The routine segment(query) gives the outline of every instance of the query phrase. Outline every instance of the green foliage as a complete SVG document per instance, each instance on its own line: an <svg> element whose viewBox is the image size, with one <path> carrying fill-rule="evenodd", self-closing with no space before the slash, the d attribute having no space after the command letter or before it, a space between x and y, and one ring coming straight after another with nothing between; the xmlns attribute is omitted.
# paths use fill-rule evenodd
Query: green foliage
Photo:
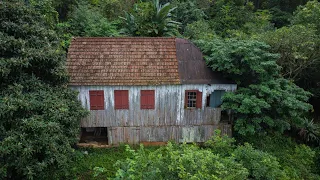
<svg viewBox="0 0 320 180"><path fill-rule="evenodd" d="M319 175L315 174L316 171L315 162L317 159L315 152L309 147L303 144L298 144L290 138L284 136L279 134L274 134L276 135L272 135L266 136L267 135L251 136L246 136L242 138L245 141L252 143L253 147L257 148L262 151L269 153L271 155L275 156L278 160L282 168L286 173L289 179L320 179Z"/></svg>
<svg viewBox="0 0 320 180"><path fill-rule="evenodd" d="M200 20L189 24L186 26L185 31L183 35L185 37L189 39L192 39L197 40L202 39L206 40L208 39L212 39L217 36L214 31L210 26L208 22L209 21L204 20Z"/></svg>
<svg viewBox="0 0 320 180"><path fill-rule="evenodd" d="M314 173L318 175L320 175L320 148L319 146L313 150L315 150L315 158L314 165L315 165L314 169Z"/></svg>
<svg viewBox="0 0 320 180"><path fill-rule="evenodd" d="M185 1L181 0L176 0L172 1L172 6L177 7L173 12L174 16L173 19L176 21L181 23L181 27L179 30L182 35L185 31L185 27L186 28L188 24L192 24L193 22L200 21L205 20L203 19L207 16L206 15L202 9L198 8L196 0L189 0Z"/></svg>
<svg viewBox="0 0 320 180"><path fill-rule="evenodd" d="M284 77L294 80L299 86L312 92L314 96L312 102L319 102L320 93L318 83L320 79L320 74L318 70L320 67L320 50L319 31L320 27L318 19L320 18L320 3L315 1L310 1L304 6L300 6L296 12L295 10L292 20L292 25L288 27L283 27L275 31L271 31L258 36L259 39L271 45L272 51L281 55L277 62L277 63L283 67L281 72Z"/></svg>
<svg viewBox="0 0 320 180"><path fill-rule="evenodd" d="M244 167L248 169L250 174L251 178L256 179L264 179L268 180L279 179L283 180L284 179L289 179L283 170L281 170L281 166L275 157L265 152L259 150L255 150L250 144L246 143L242 146L238 146L233 153L236 160L241 163Z"/></svg>
<svg viewBox="0 0 320 180"><path fill-rule="evenodd" d="M180 23L172 20L172 12L176 9L171 7L170 3L168 3L161 5L158 0L154 0L151 2L143 2L135 4L133 11L129 13L127 12L125 13L125 17L121 17L124 23L125 28L123 29L123 33L133 36L147 36L151 37L164 36L173 36L178 34L178 28Z"/></svg>
<svg viewBox="0 0 320 180"><path fill-rule="evenodd" d="M67 50L71 42L72 34L69 32L68 32L71 26L70 25L68 22L63 22L65 23L58 23L56 26L56 30L58 34L59 32L60 37L59 37L61 40L60 45L62 49Z"/></svg>
<svg viewBox="0 0 320 180"><path fill-rule="evenodd" d="M319 23L316 19L319 19L320 15L320 3L315 1L310 1L304 6L300 6L297 11L295 11L291 22L291 26L287 27L283 27L274 31L270 31L257 36L258 39L265 42L271 46L272 52L278 53L282 56L276 61L282 68L281 73L285 78L292 79L296 84L305 89L312 92L313 96L310 101L315 107L316 114L318 109L317 105L319 101L320 93L319 86L320 74L318 70L320 67L320 58Z"/></svg>
<svg viewBox="0 0 320 180"><path fill-rule="evenodd" d="M281 78L276 80L272 80L255 85L251 85L247 88L239 88L236 93L229 93L224 96L222 108L227 109L232 109L236 115L237 119L235 123L235 128L240 134L255 133L258 131L269 130L273 130L283 132L294 127L300 127L304 121L304 114L311 110L312 106L307 103L310 94L297 86L293 83L287 80Z"/></svg>
<svg viewBox="0 0 320 180"><path fill-rule="evenodd" d="M254 15L253 11L254 7L252 3L251 2L247 2L244 0L218 0L214 2L213 6L209 8L208 12L211 24L211 25L214 29L217 34L223 36L221 37L225 37L229 35L228 31L231 30L236 30L241 29L246 22L249 22L253 20Z"/></svg>
<svg viewBox="0 0 320 180"><path fill-rule="evenodd" d="M39 12L40 12L45 20L47 24L48 24L53 28L58 21L58 17L59 15L57 11L55 9L53 5L53 1L51 0L30 0L30 4Z"/></svg>
<svg viewBox="0 0 320 180"><path fill-rule="evenodd" d="M82 4L77 5L78 6L72 14L70 19L69 22L70 26L71 34L77 36L99 37L103 36L105 37L114 36L119 36L119 33L117 29L117 23L115 22L110 22L100 13L98 9L87 4Z"/></svg>
<svg viewBox="0 0 320 180"><path fill-rule="evenodd" d="M219 130L215 130L215 132L213 136L209 140L205 142L204 146L207 148L210 148L211 150L214 154L218 154L224 156L230 156L234 150L235 148L235 139L233 138L231 138L226 135L221 135L221 131Z"/></svg>
<svg viewBox="0 0 320 180"><path fill-rule="evenodd" d="M187 145L175 146L168 142L168 145L146 155L143 145L136 151L127 147L127 151L132 153L132 157L128 158L124 161L120 161L115 165L119 168L116 174L116 179L193 179L235 179L233 178L245 179L248 174L247 170L238 163L233 160L233 158L224 158L214 154L209 150L204 150L194 145Z"/></svg>
<svg viewBox="0 0 320 180"><path fill-rule="evenodd" d="M0 45L1 49L0 64L1 88L5 88L7 85L18 81L22 78L29 76L35 76L41 80L54 85L64 83L67 81L66 72L62 65L63 65L65 58L64 52L57 49L57 45L59 42L54 31L49 29L49 26L43 21L41 16L30 9L29 11L22 3L6 3L2 2L0 12L0 31Z"/></svg>
<svg viewBox="0 0 320 180"><path fill-rule="evenodd" d="M310 0L252 0L254 3L256 9L259 9L268 10L271 12L272 16L271 22L278 28L289 25L292 17L292 13L299 5L303 5Z"/></svg>
<svg viewBox="0 0 320 180"><path fill-rule="evenodd" d="M124 12L124 11L128 11L132 8L135 1L127 0L90 0L92 5L93 5L100 10L103 16L110 20L114 20L117 21L119 16L123 16Z"/></svg>
<svg viewBox="0 0 320 180"><path fill-rule="evenodd" d="M170 143L166 146L160 147L146 147L141 146L136 151L128 146L108 149L80 149L80 151L76 151L77 160L72 164L75 176L80 179L105 179L109 178L120 179L248 179L320 179L314 172L318 172L315 162L319 160L315 154L315 152L305 145L299 145L290 139L279 135L271 136L261 135L242 137L244 142L249 141L253 144L236 145L234 139L226 136L220 136L220 131L217 130L214 137L205 143L205 148L203 149L195 145L180 144L174 144ZM87 151L87 153L82 152Z"/></svg>
<svg viewBox="0 0 320 180"><path fill-rule="evenodd" d="M264 43L258 41L230 39L226 40L214 39L209 41L205 41L201 40L196 42L201 48L203 53L206 55L205 57L208 66L214 70L221 71L228 74L228 76L242 86L247 86L253 83L257 83L262 82L279 77L279 73L280 68L276 63L277 58L278 60L279 55L275 54L269 52L269 46Z"/></svg>
<svg viewBox="0 0 320 180"><path fill-rule="evenodd" d="M82 0L52 0L52 3L54 7L59 14L59 20L64 21L68 21L66 20L70 17L69 16L74 9L76 4ZM42 0L38 0L40 1Z"/></svg>
<svg viewBox="0 0 320 180"><path fill-rule="evenodd" d="M79 179L106 179L109 177L114 177L117 170L114 165L117 161L124 160L130 156L126 151L124 145L119 147L109 148L98 149L100 148L82 148L76 151L76 156L75 160L71 164L72 168L72 172L68 178L69 179L75 179L76 177ZM146 148L146 151L154 151L154 149L150 148Z"/></svg>
<svg viewBox="0 0 320 180"><path fill-rule="evenodd" d="M55 32L49 28L52 26L31 6L26 6L22 1L10 1L0 2L0 109L0 162L1 166L0 171L0 179L53 179L58 177L58 175L67 175L69 171L70 156L74 155L71 147L77 140L80 120L86 113L77 99L77 94L69 89L65 86L68 79L64 65L65 61L65 54L59 47L59 41Z"/></svg>
<svg viewBox="0 0 320 180"><path fill-rule="evenodd" d="M281 54L281 57L277 61L278 65L282 66L282 75L287 78L297 80L303 76L303 74L307 68L317 66L320 62L320 52L319 50L320 46L319 35L317 35L316 30L313 26L295 25L289 27L283 27L275 31L271 31L262 35L258 38L270 45L273 52Z"/></svg>
<svg viewBox="0 0 320 180"><path fill-rule="evenodd" d="M309 121L308 119L305 119L304 122L299 131L299 135L307 142L313 142L319 145L320 143L320 129L319 125L313 122L313 120Z"/></svg>
<svg viewBox="0 0 320 180"><path fill-rule="evenodd" d="M226 93L223 99L222 109L232 109L236 118L235 125L235 130L241 134L254 133L267 130L274 130L282 132L293 127L298 127L302 125L304 121L304 115L313 108L307 101L311 94L297 86L293 83L281 77L279 73L280 68L276 63L278 55L269 52L269 46L261 42L248 40L235 40L232 39L223 41L216 40L208 42L202 41L198 41L198 43L206 55L206 59L207 63L212 69L224 72L226 76L237 81L240 86L235 93Z"/></svg>
<svg viewBox="0 0 320 180"><path fill-rule="evenodd" d="M269 12L270 11L272 15L271 22L272 23L273 23L275 27L279 27L277 28L283 27L290 24L290 20L292 17L292 13L284 11L283 11L278 7L280 6L277 6L270 8Z"/></svg>
<svg viewBox="0 0 320 180"><path fill-rule="evenodd" d="M78 141L77 136L79 133L79 121L83 116L85 111L81 107L80 102L76 101L76 93L62 87L53 87L45 84L34 78L23 82L10 86L5 90L0 93L0 108L2 109L0 116L3 121L0 124L2 130L1 135L3 139L0 143L0 158L6 170L8 178L25 178L29 179L38 178L46 178L55 177L59 172L67 175L71 156L73 151L71 145Z"/></svg>
<svg viewBox="0 0 320 180"><path fill-rule="evenodd" d="M316 27L318 35L320 32L320 2L319 2L316 0L311 0L313 1L309 1L306 5L302 6L299 6L295 12L292 20L292 24L313 25Z"/></svg>
<svg viewBox="0 0 320 180"><path fill-rule="evenodd" d="M252 21L246 22L243 27L242 30L247 34L253 36L257 34L263 33L274 29L274 28L270 21L271 19L271 15L269 11L265 10L260 10L255 12L253 17Z"/></svg>

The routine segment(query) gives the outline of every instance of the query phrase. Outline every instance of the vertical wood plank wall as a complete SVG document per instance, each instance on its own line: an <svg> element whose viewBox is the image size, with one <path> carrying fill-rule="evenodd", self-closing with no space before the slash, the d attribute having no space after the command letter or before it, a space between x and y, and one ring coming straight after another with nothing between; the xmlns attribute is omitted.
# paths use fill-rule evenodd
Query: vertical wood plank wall
<svg viewBox="0 0 320 180"><path fill-rule="evenodd" d="M109 144L117 144L122 142L127 143L136 144L140 142L165 142L171 140L178 142L204 142L213 135L213 130L219 128L225 133L229 134L229 129L225 132L222 130L228 127L219 123L222 109L206 107L206 97L215 90L235 91L237 85L231 84L213 84L209 85L203 84L197 85L168 85L146 86L71 86L72 89L79 91L79 98L82 104L85 108L90 109L90 105L89 90L104 90L104 96L105 110L94 110L90 111L90 115L81 121L81 127L107 127L108 131ZM202 109L186 109L184 106L185 90L199 90L202 94ZM129 109L124 109L114 110L114 90L129 90ZM155 90L155 109L140 109L140 90Z"/></svg>

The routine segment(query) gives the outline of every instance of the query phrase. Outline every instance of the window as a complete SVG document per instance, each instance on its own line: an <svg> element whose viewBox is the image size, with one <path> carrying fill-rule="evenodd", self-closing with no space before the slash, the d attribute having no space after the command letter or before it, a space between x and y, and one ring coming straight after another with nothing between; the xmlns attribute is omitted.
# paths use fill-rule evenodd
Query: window
<svg viewBox="0 0 320 180"><path fill-rule="evenodd" d="M220 107L222 103L222 98L225 93L225 90L215 90L210 96L210 107Z"/></svg>
<svg viewBox="0 0 320 180"><path fill-rule="evenodd" d="M115 105L115 109L129 109L129 101L128 90L115 90L114 93L114 99Z"/></svg>
<svg viewBox="0 0 320 180"><path fill-rule="evenodd" d="M201 92L197 90L186 90L185 93L185 107L188 108L201 108L202 104L202 92Z"/></svg>
<svg viewBox="0 0 320 180"><path fill-rule="evenodd" d="M141 90L141 95L140 99L141 109L154 109L155 107L155 91L153 90Z"/></svg>
<svg viewBox="0 0 320 180"><path fill-rule="evenodd" d="M89 91L90 103L90 110L104 110L104 91L102 90L91 90Z"/></svg>

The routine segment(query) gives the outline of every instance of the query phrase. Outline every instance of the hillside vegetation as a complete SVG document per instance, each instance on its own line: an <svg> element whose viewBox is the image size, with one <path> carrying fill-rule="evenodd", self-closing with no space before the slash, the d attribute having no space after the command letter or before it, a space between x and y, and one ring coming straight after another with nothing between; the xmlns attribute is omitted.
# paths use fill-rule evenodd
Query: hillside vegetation
<svg viewBox="0 0 320 180"><path fill-rule="evenodd" d="M118 179L213 179L270 179L319 179L320 167L319 149L320 135L319 123L320 110L320 2L316 0L217 0L213 1L203 0L57 0L5 0L0 3L0 179L54 179L83 177L102 178L110 177ZM65 66L66 57L71 37L79 37L159 36L173 36L188 39L197 45L203 52L208 66L215 71L221 71L226 78L234 80L238 86L238 91L224 94L222 108L231 110L235 116L233 122L235 139L223 137L218 134L203 146L172 144L145 152L143 146L133 151L130 147L119 149L119 158L111 159L109 164L92 161L90 167L86 167L86 161L90 161L92 151L96 160L109 152L90 150L88 156L73 148L78 139L80 119L88 113L77 99L77 93L67 88L68 78Z"/></svg>

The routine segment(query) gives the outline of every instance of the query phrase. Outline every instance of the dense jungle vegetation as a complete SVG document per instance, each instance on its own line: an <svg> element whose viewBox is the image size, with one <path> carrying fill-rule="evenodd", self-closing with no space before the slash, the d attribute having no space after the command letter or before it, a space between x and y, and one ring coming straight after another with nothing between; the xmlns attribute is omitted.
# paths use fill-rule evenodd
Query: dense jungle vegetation
<svg viewBox="0 0 320 180"><path fill-rule="evenodd" d="M123 179L320 179L320 128L320 1L314 0L171 0L2 0L0 6L0 179L65 179L83 178L104 179L108 178ZM233 79L238 85L237 92L224 94L222 108L233 110L234 139L222 136L217 131L214 137L203 145L178 145L171 143L161 148L149 148L139 147L135 150L127 146L108 150L83 149L75 150L74 145L78 140L80 119L89 113L80 105L75 92L67 88L68 77L65 66L66 56L71 38L77 36L103 36L107 37L130 36L174 36L188 39L201 48L208 66L215 71L221 71L226 78Z"/></svg>

